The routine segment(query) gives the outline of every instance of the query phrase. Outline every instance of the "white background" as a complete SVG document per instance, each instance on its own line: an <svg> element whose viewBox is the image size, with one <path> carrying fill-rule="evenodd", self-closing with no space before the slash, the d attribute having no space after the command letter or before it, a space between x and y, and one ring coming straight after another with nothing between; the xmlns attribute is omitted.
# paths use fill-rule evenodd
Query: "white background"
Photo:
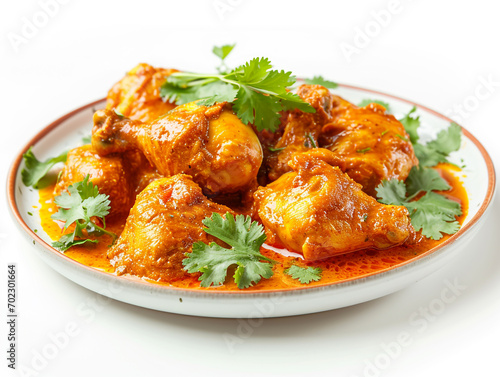
<svg viewBox="0 0 500 377"><path fill-rule="evenodd" d="M246 376L268 375L387 376L451 376L494 375L498 369L498 340L500 336L500 230L500 202L495 200L486 223L463 254L439 272L398 293L354 307L305 316L266 320L250 332L238 333L238 320L196 318L152 311L113 301L94 307L86 317L77 313L79 307L91 308L98 296L55 273L36 256L31 244L24 240L9 216L5 199L5 178L12 159L33 134L66 112L105 95L110 86L138 62L187 70L210 71L218 61L210 53L213 44L238 43L227 64L235 65L255 56L268 56L275 65L305 77L320 73L333 80L388 92L457 117L456 105L467 107L460 122L483 143L498 166L500 162L498 107L500 98L500 27L498 2L482 0L470 1L401 0L397 13L387 17L390 1L252 1L248 0L164 1L67 1L44 20L39 1L3 1L0 10L1 47L0 76L1 131L0 142L0 252L0 313L5 313L6 270L9 262L18 263L19 319L18 364L32 369L35 356L72 322L79 332L46 365L36 364L40 371L31 375L54 376L120 375L125 376L167 375ZM412 313L429 307L440 295L447 280L467 287L461 295L442 312L416 327L410 320ZM341 50L341 43L354 45L354 37L367 27L371 37L349 61ZM13 34L23 37L24 20L38 17L39 29L16 47L11 41ZM6 371L7 325L0 326L0 375ZM402 331L409 334L413 343L387 351L383 345L394 345ZM242 341L231 347L225 340L223 333L239 336ZM482 83L486 79L494 81L489 93Z"/></svg>

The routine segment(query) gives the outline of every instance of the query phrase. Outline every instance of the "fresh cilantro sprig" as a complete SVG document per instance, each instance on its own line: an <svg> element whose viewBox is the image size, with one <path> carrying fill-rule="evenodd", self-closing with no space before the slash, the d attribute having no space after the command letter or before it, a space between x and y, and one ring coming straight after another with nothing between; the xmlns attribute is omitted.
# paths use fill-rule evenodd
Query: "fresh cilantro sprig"
<svg viewBox="0 0 500 377"><path fill-rule="evenodd" d="M169 76L160 89L160 94L164 100L174 102L179 105L190 102L197 101L198 105L210 106L217 102L228 102L233 104L233 109L242 122L254 124L258 131L266 130L276 131L280 123L280 111L297 109L310 113L316 112L314 108L308 103L302 100L299 96L287 91L296 81L295 77L289 72L274 70L268 58L255 58L227 73L213 74L204 74L185 72L177 72Z"/></svg>
<svg viewBox="0 0 500 377"><path fill-rule="evenodd" d="M414 145L418 142L419 136L417 131L421 124L420 116L414 117L413 115L416 110L416 106L413 107L404 117L399 120L403 125L410 138L411 143Z"/></svg>
<svg viewBox="0 0 500 377"><path fill-rule="evenodd" d="M424 236L437 240L442 238L443 234L452 234L457 232L461 225L455 219L463 213L460 204L434 191L446 191L452 188L448 184L433 167L441 162L449 162L448 157L450 153L459 149L461 144L461 128L453 122L446 130L439 132L437 138L425 144L420 144L418 130L421 125L420 117L415 115L416 109L415 105L400 121L410 137L419 165L412 168L406 182L395 180L384 180L376 189L379 201L386 204L401 205L405 206L409 211L412 225L417 231L421 230Z"/></svg>
<svg viewBox="0 0 500 377"><path fill-rule="evenodd" d="M431 167L441 163L449 163L448 157L450 153L458 150L461 145L461 128L457 124L453 123L446 129L439 132L436 139L432 140L425 144L419 143L418 129L421 125L420 116L416 117L412 116L416 110L414 106L400 121L404 126L406 131L410 137L410 141L412 142L415 154L419 161L419 166Z"/></svg>
<svg viewBox="0 0 500 377"><path fill-rule="evenodd" d="M231 44L233 45L214 46L212 52L221 59L221 65L216 69L221 73L228 69L225 63L225 58L231 53L234 48L236 44ZM332 81L326 79L319 75L312 78L307 78L303 80L305 84L312 85L321 85L329 89L334 89L338 87L338 84Z"/></svg>
<svg viewBox="0 0 500 377"><path fill-rule="evenodd" d="M383 106L389 114L391 112L391 108L389 104L389 103L380 100L372 99L363 99L358 105L358 107L364 107L372 103L375 103Z"/></svg>
<svg viewBox="0 0 500 377"><path fill-rule="evenodd" d="M72 246L87 243L98 243L97 239L89 239L88 236L100 236L105 234L111 237L115 242L117 235L104 229L105 227L105 216L109 214L110 206L109 196L104 194L99 194L98 187L89 182L89 174L83 180L68 187L68 192L64 192L55 198L55 202L59 208L58 212L50 217L54 220L64 221L64 231L74 223L75 227L72 233L63 235L58 241L53 242L53 246L64 252ZM103 227L100 226L91 219L95 217L101 219Z"/></svg>
<svg viewBox="0 0 500 377"><path fill-rule="evenodd" d="M448 157L450 153L459 150L461 143L461 127L454 123L453 122L448 128L439 132L436 139L432 140L425 145L418 143L414 145L414 151L421 165L431 167L436 165L439 163L450 163Z"/></svg>
<svg viewBox="0 0 500 377"><path fill-rule="evenodd" d="M200 241L193 244L192 252L187 254L183 262L184 268L190 273L201 272L202 274L199 279L202 287L206 287L222 285L226 278L228 267L237 266L233 277L239 289L249 288L253 283L257 283L263 278L269 278L273 275L272 266L275 261L264 256L260 252L261 245L265 242L266 238L262 225L252 220L249 216L237 215L236 219L231 213L226 213L224 219L219 213L213 213L211 217L203 219L204 231L222 241L231 247L230 249L221 246L213 242L208 245Z"/></svg>
<svg viewBox="0 0 500 377"><path fill-rule="evenodd" d="M414 166L411 170L409 175L405 183L407 187L407 192L411 197L411 199L417 196L422 192L437 191L447 191L451 188L445 179L443 179L439 173L435 170L430 168L420 167Z"/></svg>
<svg viewBox="0 0 500 377"><path fill-rule="evenodd" d="M32 147L30 147L27 152L23 154L24 164L25 162L25 168L22 169L21 174L22 180L24 184L29 187L30 186L37 188L40 182L54 165L60 162L65 162L67 158L67 151L63 152L58 156L50 158L43 162L39 161L35 156L32 150Z"/></svg>
<svg viewBox="0 0 500 377"><path fill-rule="evenodd" d="M315 76L311 79L304 79L304 82L309 85L321 85L329 89L334 89L338 87L338 84L332 81L324 79L322 76Z"/></svg>
<svg viewBox="0 0 500 377"><path fill-rule="evenodd" d="M408 210L410 214L411 222L416 231L421 230L423 235L438 241L443 235L443 233L450 234L456 233L461 225L456 220L456 216L460 216L462 212L460 204L434 191L448 190L450 187L446 181L441 177L437 171L429 168L413 167L406 182L395 180L384 180L376 189L377 194L379 201L385 204L405 206ZM417 200L414 199L423 193L426 193Z"/></svg>
<svg viewBox="0 0 500 377"><path fill-rule="evenodd" d="M292 266L284 271L288 275L295 279L299 280L300 284L308 284L314 281L319 281L321 278L322 270L318 266L317 268L311 267L301 267L296 265L292 265Z"/></svg>

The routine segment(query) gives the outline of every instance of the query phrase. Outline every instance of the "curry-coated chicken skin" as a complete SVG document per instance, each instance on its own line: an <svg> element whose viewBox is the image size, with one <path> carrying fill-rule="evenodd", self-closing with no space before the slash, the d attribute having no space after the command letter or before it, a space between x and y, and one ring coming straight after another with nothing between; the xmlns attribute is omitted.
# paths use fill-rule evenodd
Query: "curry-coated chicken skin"
<svg viewBox="0 0 500 377"><path fill-rule="evenodd" d="M333 152L334 157L331 163L337 166L354 180L362 185L365 192L375 196L375 189L384 179L388 180L392 179L405 180L413 166L418 164L412 145L403 125L391 114L387 114L383 106L374 103L362 108L354 106L348 108L330 124L323 126L321 145Z"/></svg>
<svg viewBox="0 0 500 377"><path fill-rule="evenodd" d="M306 113L298 109L290 112L283 122L285 126L282 134L273 146L276 152L270 154L266 161L268 168L268 177L270 181L274 181L283 174L292 170L288 163L293 154L297 152L304 152L314 147L318 142L323 126L329 122L332 118L331 113L333 108L337 107L336 97L331 95L330 91L326 88L321 86L302 85L298 89L297 94L305 101L311 104L315 108L315 113Z"/></svg>
<svg viewBox="0 0 500 377"><path fill-rule="evenodd" d="M151 121L164 114L174 108L175 104L163 101L160 95L160 90L161 86L169 75L177 71L173 69L157 68L151 66L147 64L141 63L128 72L123 78L112 87L108 93L107 98L106 108L111 110L115 108L118 112L131 119L147 122Z"/></svg>
<svg viewBox="0 0 500 377"><path fill-rule="evenodd" d="M410 223L409 214L405 207L384 205L362 191L361 186L352 180L337 167L332 166L327 162L332 160L332 152L322 148L318 148L307 152L294 154L289 162L293 172L286 173L269 185L259 188L255 194L256 204L259 216L264 226L269 242L286 247L290 250L302 253L306 261L314 261L337 255L367 248L386 248L402 244L414 231Z"/></svg>
<svg viewBox="0 0 500 377"><path fill-rule="evenodd" d="M150 184L139 194L127 220L123 232L115 245L109 250L108 255L118 274L130 274L140 277L146 277L155 281L170 282L181 279L189 275L183 268L182 262L186 253L191 251L193 242L201 241L207 243L217 241L203 230L202 220L210 216L215 212L220 214L233 213L228 207L214 203L204 196L200 187L187 175L178 174L171 177L158 179Z"/></svg>
<svg viewBox="0 0 500 377"><path fill-rule="evenodd" d="M110 216L125 214L125 216L133 205L135 198L134 170L139 167L140 162L134 154L128 154L128 158L118 155L111 155L102 157L93 150L90 145L86 145L72 149L68 153L66 163L62 171L57 184L54 190L54 194L57 195L64 191L71 185L82 180L88 175L91 182L98 187L100 193L108 195L111 203Z"/></svg>
<svg viewBox="0 0 500 377"><path fill-rule="evenodd" d="M305 114L298 110L293 111L290 115L283 135L278 141L275 148L286 147L268 160L270 180L274 180L291 168L286 165L293 152L311 148L311 145L304 146L307 142L306 137L313 138L317 145L331 150L334 154L331 164L337 166L354 180L363 186L363 190L371 195L375 195L375 188L384 179L392 179L405 180L413 166L418 164L411 143L403 125L391 114L387 114L384 107L374 103L362 108L358 107L331 93L324 86L314 85L302 85L298 90L298 95L315 108L317 114Z"/></svg>
<svg viewBox="0 0 500 377"><path fill-rule="evenodd" d="M97 111L94 115L94 126L92 136L92 145L101 156L131 150L140 150L157 170L166 177L181 173L189 174L202 187L205 194L212 195L235 192L250 187L255 181L262 159L262 148L258 139L251 127L242 123L226 104L217 104L210 107L200 106L190 103L175 108L163 116L149 123L131 120L117 115L114 111L106 110Z"/></svg>

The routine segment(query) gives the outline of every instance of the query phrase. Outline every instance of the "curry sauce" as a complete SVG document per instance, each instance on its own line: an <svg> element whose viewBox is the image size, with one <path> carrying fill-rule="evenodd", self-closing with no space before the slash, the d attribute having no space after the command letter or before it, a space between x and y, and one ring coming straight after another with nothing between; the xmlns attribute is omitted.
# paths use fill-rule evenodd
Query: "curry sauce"
<svg viewBox="0 0 500 377"><path fill-rule="evenodd" d="M322 269L322 279L316 282L311 282L308 286L317 286L345 281L359 278L391 269L418 257L448 239L451 235L445 235L438 241L433 240L422 237L415 244L394 247L383 250L368 249L335 256L315 262L305 262L300 255L284 249L277 249L265 244L261 249L262 254L278 262L273 268L274 274L271 278L262 280L257 284L244 291L261 291L302 287L306 286L283 272L292 265L318 267ZM115 270L107 256L111 239L103 235L96 244L74 246L65 252L67 256L85 265L113 274ZM61 224L51 219L51 215L57 212L57 207L54 201L54 185L39 190L40 214L42 228L53 241L58 240L63 233ZM460 169L448 164L439 164L436 169L452 188L448 191L440 193L461 204L462 215L456 219L462 224L467 215L468 207L468 198L462 183L456 173ZM219 287L201 288L198 280L199 274L192 274L185 278L168 284L155 282L155 283L184 288L206 290L239 290L231 278L232 274L230 269L225 284ZM120 235L124 228L127 216L120 216L108 221L106 229ZM143 278L143 280L154 282L149 279Z"/></svg>

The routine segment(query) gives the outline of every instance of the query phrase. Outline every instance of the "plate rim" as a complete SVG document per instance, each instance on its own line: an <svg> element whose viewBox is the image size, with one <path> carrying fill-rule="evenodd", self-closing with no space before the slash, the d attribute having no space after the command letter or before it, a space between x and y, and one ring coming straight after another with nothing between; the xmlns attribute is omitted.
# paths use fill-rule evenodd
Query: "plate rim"
<svg viewBox="0 0 500 377"><path fill-rule="evenodd" d="M230 296L260 296L288 293L306 293L303 291L315 291L336 288L343 285L351 285L355 282L362 282L369 278L372 280L378 276L382 278L393 272L403 268L408 268L410 264L417 264L425 258L435 255L442 249L459 239L478 223L491 203L495 192L496 180L496 175L493 161L483 145L466 129L460 125L462 132L478 149L486 165L488 178L488 185L484 200L477 212L469 222L449 238L435 247L428 250L417 257L389 268L340 281L311 286L301 286L297 287L267 290L253 290L193 289L170 286L166 284L151 282L135 277L120 276L91 267L77 261L55 249L34 232L25 222L16 203L15 191L18 172L23 160L23 154L50 132L75 115L105 101L105 97L79 107L61 116L35 134L16 155L9 169L7 180L7 200L12 217L31 239L43 247L55 257L61 258L64 262L72 264L74 268L82 269L88 273L95 274L105 279L118 279L126 284L135 283L147 288L159 289L166 293L185 294L189 295L193 294L210 297L215 295ZM361 91L388 97L414 106L451 123L458 123L450 118L428 107L398 96L375 90L353 85L338 83L339 87Z"/></svg>

